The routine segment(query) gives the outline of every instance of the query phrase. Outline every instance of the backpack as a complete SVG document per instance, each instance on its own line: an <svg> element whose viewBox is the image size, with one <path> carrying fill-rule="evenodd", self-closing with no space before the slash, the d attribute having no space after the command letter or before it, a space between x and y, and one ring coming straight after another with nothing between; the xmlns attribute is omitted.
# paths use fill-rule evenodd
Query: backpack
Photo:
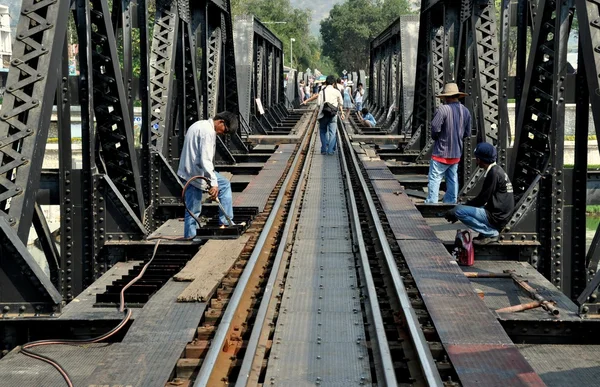
<svg viewBox="0 0 600 387"><path fill-rule="evenodd" d="M471 235L469 230L462 230L458 229L456 235L455 240L454 251L459 265L466 266L472 266L474 263L474 250Z"/></svg>
<svg viewBox="0 0 600 387"><path fill-rule="evenodd" d="M338 110L339 109L332 104L328 102L325 102L325 93L326 87L322 90L323 96L323 105L322 112L325 117L333 117L337 114Z"/></svg>

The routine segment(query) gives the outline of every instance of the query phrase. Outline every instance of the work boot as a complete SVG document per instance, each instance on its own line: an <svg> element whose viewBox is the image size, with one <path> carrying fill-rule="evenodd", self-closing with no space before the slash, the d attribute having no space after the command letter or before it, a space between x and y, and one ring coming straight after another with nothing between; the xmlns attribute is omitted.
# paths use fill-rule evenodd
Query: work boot
<svg viewBox="0 0 600 387"><path fill-rule="evenodd" d="M480 233L477 237L473 238L473 244L476 245L486 245L498 241L498 236L486 236Z"/></svg>

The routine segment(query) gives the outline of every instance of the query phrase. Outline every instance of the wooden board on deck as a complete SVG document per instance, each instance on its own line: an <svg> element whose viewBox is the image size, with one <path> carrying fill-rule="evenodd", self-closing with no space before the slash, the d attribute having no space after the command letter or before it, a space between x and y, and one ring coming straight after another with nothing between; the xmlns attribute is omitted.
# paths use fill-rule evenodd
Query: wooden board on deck
<svg viewBox="0 0 600 387"><path fill-rule="evenodd" d="M174 281L191 281L190 285L179 295L177 300L180 302L194 302L207 300L214 290L218 285L226 272L232 267L234 263L241 253L246 244L249 239L249 235L242 235L238 239L232 240L209 240L187 264L178 274L174 276Z"/></svg>

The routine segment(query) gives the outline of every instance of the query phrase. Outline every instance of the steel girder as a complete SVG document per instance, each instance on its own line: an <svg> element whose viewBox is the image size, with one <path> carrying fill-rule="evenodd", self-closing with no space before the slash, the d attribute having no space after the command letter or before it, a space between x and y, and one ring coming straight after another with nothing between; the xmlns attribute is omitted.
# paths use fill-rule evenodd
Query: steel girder
<svg viewBox="0 0 600 387"><path fill-rule="evenodd" d="M283 44L268 28L252 15L237 16L234 34L236 53L236 61L238 69L238 83L245 85L240 91L240 111L244 121L251 124L251 131L255 130L262 134L266 134L269 127L278 125L276 121L278 117L277 109L285 106L285 96L283 92ZM259 112L257 99L260 101L264 110L264 115ZM297 95L287 95L291 102L297 99ZM293 84L292 89L296 90L297 84ZM290 88L290 80L288 79L288 88Z"/></svg>
<svg viewBox="0 0 600 387"><path fill-rule="evenodd" d="M408 102L406 95L414 93L414 81L416 53L414 42L411 50L411 40L414 41L418 32L418 20L413 16L402 16L391 24L384 31L371 41L370 46L371 57L376 58L375 62L371 67L371 87L369 91L370 98L369 108L380 123L379 126L385 127L387 132L400 132L408 118L405 107Z"/></svg>
<svg viewBox="0 0 600 387"><path fill-rule="evenodd" d="M174 172L185 130L189 123L206 116L208 107L237 112L238 107L231 23L228 2L219 1L198 3L191 9L189 1L159 1L152 49L148 50L147 5L145 0L120 0L113 3L112 14L105 0L33 1L25 0L23 4L0 120L0 216L0 280L2 284L0 304L6 317L15 314L54 313L106 271L119 256L114 244L143 238L155 226L156 204L177 204L181 186ZM79 170L72 167L71 113L66 36L70 3L74 4L73 15L77 29L79 48L79 87L77 91L81 108L83 165ZM41 172L53 103L56 98L58 115L59 170ZM43 201L61 204L61 231L60 252L55 248L53 237L39 205ZM33 260L26 247L27 236L33 224L48 262L49 275ZM142 153L137 154L134 143L132 108L134 95L142 97ZM141 89L137 94L133 89L133 49L130 36L137 27L140 34ZM201 46L205 65L200 78L195 66L198 54L195 33L199 26L206 28ZM54 189L49 198L37 188L51 178ZM247 150L242 142L233 139L231 144L221 144L224 149ZM200 110L200 90L204 91L203 106ZM177 93L173 92L174 82L178 82ZM200 23L203 18L211 23Z"/></svg>
<svg viewBox="0 0 600 387"><path fill-rule="evenodd" d="M600 97L597 92L600 88L600 53L597 49L600 45L600 5L597 1L581 0L576 0L575 4L579 26L579 49L577 79L577 92L576 153L573 180L574 184L573 203L574 220L571 229L573 234L571 271L573 279L572 283L573 295L581 306L581 312L588 313L600 314L600 305L598 301L597 293L600 282L600 272L598 268L600 260L600 227L596 232L586 256L585 249L585 219L586 191L580 187L585 187L587 182L587 157L588 129L587 118L589 114L588 102L590 104L598 141L600 140ZM583 289L581 278L586 277L585 282L587 286Z"/></svg>
<svg viewBox="0 0 600 387"><path fill-rule="evenodd" d="M519 205L538 196L537 216L539 237L542 244L540 254L544 259L538 267L553 283L567 295L571 295L571 285L570 260L562 255L571 248L564 245L571 242L563 239L563 218L568 215L563 214L565 184L563 172L564 134L564 81L566 73L566 53L568 36L571 24L573 3L569 1L563 2L540 0L538 4L533 39L521 105L517 117L515 149L515 156L512 163L512 180ZM519 221L513 219L507 229Z"/></svg>
<svg viewBox="0 0 600 387"><path fill-rule="evenodd" d="M0 305L4 313L50 313L60 309L62 297L56 286L62 283L62 278L55 278L54 285L27 250L27 242L34 215L36 193L38 189L45 146L58 79L56 70L62 60L68 17L69 1L39 1L27 0L23 2L14 45L11 66L13 70L9 72L0 117L0 280L2 287L0 294Z"/></svg>

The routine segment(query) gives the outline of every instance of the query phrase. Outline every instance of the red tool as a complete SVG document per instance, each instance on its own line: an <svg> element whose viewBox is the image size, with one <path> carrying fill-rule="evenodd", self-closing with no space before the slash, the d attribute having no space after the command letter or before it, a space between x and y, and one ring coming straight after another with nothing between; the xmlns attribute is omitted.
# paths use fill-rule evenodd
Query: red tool
<svg viewBox="0 0 600 387"><path fill-rule="evenodd" d="M455 239L455 246L456 254L459 265L466 266L472 266L474 263L474 251L471 234L469 230L462 230L458 229Z"/></svg>

